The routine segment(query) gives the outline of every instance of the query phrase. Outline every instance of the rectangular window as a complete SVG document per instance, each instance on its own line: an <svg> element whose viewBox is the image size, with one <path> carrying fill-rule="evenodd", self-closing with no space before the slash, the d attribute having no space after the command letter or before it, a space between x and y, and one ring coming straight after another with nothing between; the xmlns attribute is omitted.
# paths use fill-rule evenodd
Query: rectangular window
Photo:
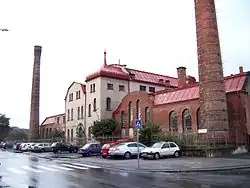
<svg viewBox="0 0 250 188"><path fill-rule="evenodd" d="M63 123L67 122L65 120L65 116L63 116Z"/></svg>
<svg viewBox="0 0 250 188"><path fill-rule="evenodd" d="M155 92L155 87L149 87L149 92Z"/></svg>
<svg viewBox="0 0 250 188"><path fill-rule="evenodd" d="M78 107L77 116L78 121L80 118L80 107Z"/></svg>
<svg viewBox="0 0 250 188"><path fill-rule="evenodd" d="M93 92L92 83L90 86L90 93L92 93Z"/></svg>
<svg viewBox="0 0 250 188"><path fill-rule="evenodd" d="M57 124L61 123L60 122L60 118L58 116L57 118Z"/></svg>
<svg viewBox="0 0 250 188"><path fill-rule="evenodd" d="M78 91L76 91L76 100L79 99L80 99L80 90Z"/></svg>
<svg viewBox="0 0 250 188"><path fill-rule="evenodd" d="M73 101L73 93L70 93L69 96L69 102L72 101Z"/></svg>
<svg viewBox="0 0 250 188"><path fill-rule="evenodd" d="M88 109L88 116L91 117L91 104L89 104Z"/></svg>
<svg viewBox="0 0 250 188"><path fill-rule="evenodd" d="M71 122L73 119L73 107L71 110Z"/></svg>
<svg viewBox="0 0 250 188"><path fill-rule="evenodd" d="M140 85L140 91L146 91L146 86Z"/></svg>
<svg viewBox="0 0 250 188"><path fill-rule="evenodd" d="M119 91L125 91L125 86L123 85L119 85Z"/></svg>
<svg viewBox="0 0 250 188"><path fill-rule="evenodd" d="M70 121L70 109L68 109L67 120Z"/></svg>
<svg viewBox="0 0 250 188"><path fill-rule="evenodd" d="M94 83L92 87L94 88L92 88L94 93L95 91L95 85Z"/></svg>
<svg viewBox="0 0 250 188"><path fill-rule="evenodd" d="M74 129L71 129L71 141L72 143L74 139L73 130Z"/></svg>
<svg viewBox="0 0 250 188"><path fill-rule="evenodd" d="M107 86L108 91L109 90L113 90L113 84L108 83Z"/></svg>
<svg viewBox="0 0 250 188"><path fill-rule="evenodd" d="M81 106L81 119L83 119L83 106Z"/></svg>

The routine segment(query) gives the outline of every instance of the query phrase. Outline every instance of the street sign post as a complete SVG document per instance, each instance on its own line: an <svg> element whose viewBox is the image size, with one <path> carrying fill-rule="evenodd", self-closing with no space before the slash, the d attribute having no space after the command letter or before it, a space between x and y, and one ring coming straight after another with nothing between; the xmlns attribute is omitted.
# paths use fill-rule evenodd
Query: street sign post
<svg viewBox="0 0 250 188"><path fill-rule="evenodd" d="M139 160L140 155L139 152L140 154L139 148L139 144L138 146L139 140L139 129L143 128L142 127L142 123L140 119L138 119L137 121L136 119L135 125L136 123L137 133L137 159L138 169L140 167Z"/></svg>

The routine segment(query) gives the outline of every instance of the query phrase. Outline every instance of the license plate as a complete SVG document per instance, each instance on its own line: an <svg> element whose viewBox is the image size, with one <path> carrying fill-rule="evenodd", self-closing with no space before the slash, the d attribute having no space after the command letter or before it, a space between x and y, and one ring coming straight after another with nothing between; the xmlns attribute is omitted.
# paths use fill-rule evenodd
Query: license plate
<svg viewBox="0 0 250 188"><path fill-rule="evenodd" d="M144 153L142 154L140 155L142 156L146 156L148 155Z"/></svg>

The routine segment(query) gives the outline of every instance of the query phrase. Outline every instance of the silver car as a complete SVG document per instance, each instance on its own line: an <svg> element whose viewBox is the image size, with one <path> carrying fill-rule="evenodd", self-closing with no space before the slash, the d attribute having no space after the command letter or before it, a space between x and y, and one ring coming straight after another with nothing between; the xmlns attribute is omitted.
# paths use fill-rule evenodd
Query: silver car
<svg viewBox="0 0 250 188"><path fill-rule="evenodd" d="M126 143L122 143L118 145L116 145L114 146L109 149L109 156L122 156L126 159L130 159L133 156L137 156L138 152L137 144L139 148L139 154L142 152L140 151L146 148L146 146L141 143L135 142L124 142Z"/></svg>

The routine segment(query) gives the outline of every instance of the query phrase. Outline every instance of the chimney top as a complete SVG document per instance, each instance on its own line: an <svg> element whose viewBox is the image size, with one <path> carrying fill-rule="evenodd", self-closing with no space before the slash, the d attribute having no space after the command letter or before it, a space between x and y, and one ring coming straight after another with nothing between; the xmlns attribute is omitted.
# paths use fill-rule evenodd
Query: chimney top
<svg viewBox="0 0 250 188"><path fill-rule="evenodd" d="M35 45L34 48L37 52L37 50L41 51L42 47L43 46Z"/></svg>
<svg viewBox="0 0 250 188"><path fill-rule="evenodd" d="M177 66L177 70L182 69L186 70L186 67L182 66L178 67Z"/></svg>
<svg viewBox="0 0 250 188"><path fill-rule="evenodd" d="M239 66L239 72L241 75L244 71L243 70L243 66Z"/></svg>

